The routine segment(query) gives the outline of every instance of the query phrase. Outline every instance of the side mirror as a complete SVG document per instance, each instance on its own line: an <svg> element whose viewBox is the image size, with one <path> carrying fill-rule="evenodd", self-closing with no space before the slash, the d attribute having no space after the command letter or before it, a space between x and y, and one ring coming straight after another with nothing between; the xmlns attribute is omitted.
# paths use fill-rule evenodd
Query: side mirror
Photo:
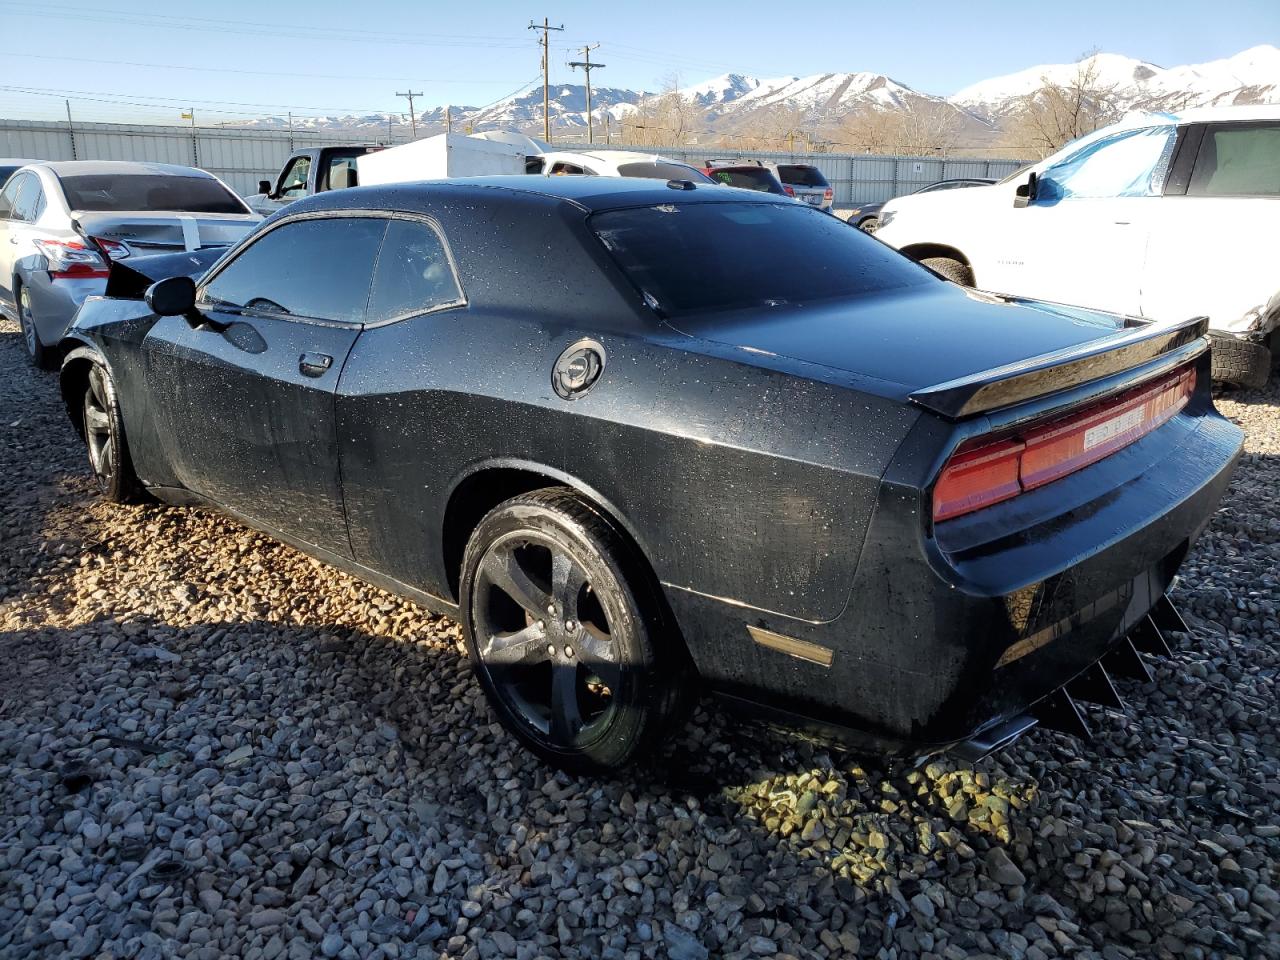
<svg viewBox="0 0 1280 960"><path fill-rule="evenodd" d="M1015 192L1014 206L1019 208L1025 207L1037 198L1038 184L1038 177L1035 172L1031 172L1026 183L1018 185Z"/></svg>
<svg viewBox="0 0 1280 960"><path fill-rule="evenodd" d="M270 194L272 185L270 181L265 179L258 182L258 194Z"/></svg>
<svg viewBox="0 0 1280 960"><path fill-rule="evenodd" d="M195 283L192 278L185 276L176 276L160 280L150 286L145 293L145 301L152 312L160 316L182 316L193 312L195 304Z"/></svg>

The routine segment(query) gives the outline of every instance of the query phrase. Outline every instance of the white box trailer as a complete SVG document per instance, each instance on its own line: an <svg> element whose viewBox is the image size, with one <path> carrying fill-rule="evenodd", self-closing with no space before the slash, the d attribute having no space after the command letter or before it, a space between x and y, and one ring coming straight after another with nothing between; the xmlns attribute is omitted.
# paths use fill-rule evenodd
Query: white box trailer
<svg viewBox="0 0 1280 960"><path fill-rule="evenodd" d="M524 175L526 153L511 144L446 133L357 157L358 179L361 186L449 178L515 174Z"/></svg>

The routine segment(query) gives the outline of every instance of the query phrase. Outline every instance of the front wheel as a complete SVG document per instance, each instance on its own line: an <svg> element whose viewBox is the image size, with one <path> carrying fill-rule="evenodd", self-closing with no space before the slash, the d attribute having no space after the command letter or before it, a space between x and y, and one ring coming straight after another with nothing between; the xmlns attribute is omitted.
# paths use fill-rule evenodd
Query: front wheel
<svg viewBox="0 0 1280 960"><path fill-rule="evenodd" d="M134 471L125 437L123 423L115 386L109 373L104 367L95 362L90 366L82 402L84 433L91 467L100 491L105 498L117 503L134 502L141 496L141 485Z"/></svg>
<svg viewBox="0 0 1280 960"><path fill-rule="evenodd" d="M576 773L608 773L622 768L652 748L677 717L690 687L684 652L677 639L662 636L651 582L630 544L593 507L569 489L553 488L518 496L498 506L479 523L465 550L460 593L462 618L469 657L491 705L505 727L544 761Z"/></svg>
<svg viewBox="0 0 1280 960"><path fill-rule="evenodd" d="M50 370L56 366L56 351L45 346L40 340L35 323L30 292L26 286L19 281L14 286L19 323L30 361L39 369Z"/></svg>
<svg viewBox="0 0 1280 960"><path fill-rule="evenodd" d="M868 217L859 223L858 227L866 233L873 235L878 231L880 222L878 217Z"/></svg>

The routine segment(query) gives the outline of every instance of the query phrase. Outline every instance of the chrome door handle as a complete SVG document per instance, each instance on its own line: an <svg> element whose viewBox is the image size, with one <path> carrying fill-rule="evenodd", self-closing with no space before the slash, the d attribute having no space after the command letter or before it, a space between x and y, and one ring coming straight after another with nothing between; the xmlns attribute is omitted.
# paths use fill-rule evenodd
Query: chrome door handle
<svg viewBox="0 0 1280 960"><path fill-rule="evenodd" d="M299 361L299 370L305 376L314 378L322 375L331 367L333 360L331 356L318 353L303 353Z"/></svg>

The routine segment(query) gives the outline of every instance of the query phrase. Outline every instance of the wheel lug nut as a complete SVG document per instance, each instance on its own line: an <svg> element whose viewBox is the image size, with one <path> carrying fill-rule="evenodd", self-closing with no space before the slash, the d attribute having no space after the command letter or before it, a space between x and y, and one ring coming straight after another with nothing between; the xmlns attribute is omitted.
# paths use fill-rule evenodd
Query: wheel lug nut
<svg viewBox="0 0 1280 960"><path fill-rule="evenodd" d="M564 654L566 658L573 658L573 649L567 646L564 649Z"/></svg>
<svg viewBox="0 0 1280 960"><path fill-rule="evenodd" d="M545 628L545 620L537 620L537 626L540 630Z"/></svg>
<svg viewBox="0 0 1280 960"><path fill-rule="evenodd" d="M568 620L565 625L567 631L571 633L575 631L577 627L576 621L572 620Z"/></svg>
<svg viewBox="0 0 1280 960"><path fill-rule="evenodd" d="M554 645L548 645L547 650L549 656L554 656L556 652L556 649Z"/></svg>
<svg viewBox="0 0 1280 960"><path fill-rule="evenodd" d="M549 604L547 608L547 613L552 616L555 616L556 609L554 604Z"/></svg>

